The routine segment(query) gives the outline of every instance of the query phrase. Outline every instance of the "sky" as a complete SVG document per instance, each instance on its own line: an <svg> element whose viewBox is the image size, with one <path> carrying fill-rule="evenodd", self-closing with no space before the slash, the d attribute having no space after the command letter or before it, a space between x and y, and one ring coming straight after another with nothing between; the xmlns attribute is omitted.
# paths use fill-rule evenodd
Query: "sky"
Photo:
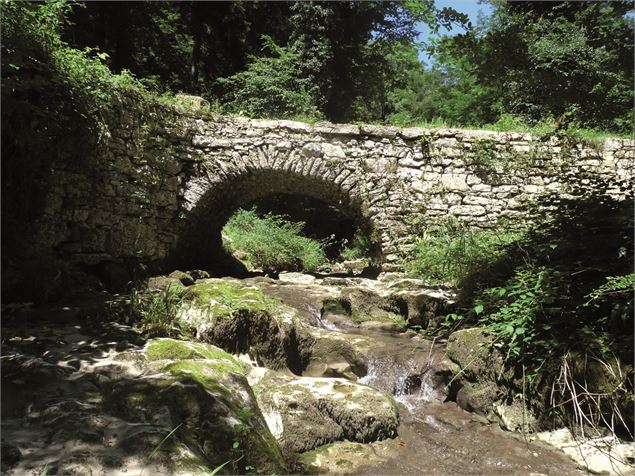
<svg viewBox="0 0 635 476"><path fill-rule="evenodd" d="M435 5L440 9L446 7L450 7L460 12L467 14L472 24L476 24L478 18L479 12L487 17L493 10L491 6L487 4L479 4L478 0L436 0ZM429 38L431 33L428 27L422 23L416 24L419 34L418 41L425 41ZM455 26L449 31L442 29L439 34L448 34L453 36L464 31L460 28ZM431 65L431 60L425 52L421 51L418 58L427 65Z"/></svg>

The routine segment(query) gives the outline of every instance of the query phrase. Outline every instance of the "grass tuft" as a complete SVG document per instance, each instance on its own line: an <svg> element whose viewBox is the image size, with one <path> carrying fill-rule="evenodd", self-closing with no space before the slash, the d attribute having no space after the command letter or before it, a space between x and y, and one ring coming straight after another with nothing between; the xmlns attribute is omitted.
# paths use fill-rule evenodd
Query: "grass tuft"
<svg viewBox="0 0 635 476"><path fill-rule="evenodd" d="M314 271L327 261L323 243L317 240L302 236L303 222L291 222L280 216L269 214L258 216L254 208L250 210L239 210L228 222L223 229L224 246L231 252L240 257L248 266L261 268L265 271Z"/></svg>

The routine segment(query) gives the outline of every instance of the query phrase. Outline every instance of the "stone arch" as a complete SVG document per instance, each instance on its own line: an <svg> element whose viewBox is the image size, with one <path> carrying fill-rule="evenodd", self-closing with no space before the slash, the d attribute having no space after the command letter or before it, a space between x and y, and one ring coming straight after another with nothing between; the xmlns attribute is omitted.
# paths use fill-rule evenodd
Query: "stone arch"
<svg viewBox="0 0 635 476"><path fill-rule="evenodd" d="M179 239L172 255L172 262L180 266L213 268L219 258L219 252L222 247L220 232L223 226L240 207L273 193L282 193L312 197L334 206L354 220L356 225L370 235L376 237L376 257L382 260L382 226L376 218L384 205L381 199L372 201L372 197L377 195L377 189L371 194L362 170L340 161L306 154L305 150L286 153L270 148L254 148L248 155L235 155L229 160L202 161L199 172L185 183L185 201ZM379 197L387 197L386 193Z"/></svg>

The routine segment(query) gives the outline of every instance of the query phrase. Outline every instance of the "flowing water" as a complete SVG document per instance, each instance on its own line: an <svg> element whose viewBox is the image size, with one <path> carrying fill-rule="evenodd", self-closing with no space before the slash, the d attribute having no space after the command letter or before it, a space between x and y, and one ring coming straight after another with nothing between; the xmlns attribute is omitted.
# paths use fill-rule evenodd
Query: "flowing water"
<svg viewBox="0 0 635 476"><path fill-rule="evenodd" d="M265 292L283 300L286 304L297 309L309 323L341 338L359 338L372 339L373 344L365 352L367 373L356 381L394 396L400 411L400 424L397 438L370 443L371 456L360 453L359 458L373 462L357 464L348 474L375 475L399 474L420 475L494 474L549 474L566 475L583 474L571 460L547 445L526 442L522 435L505 432L481 416L464 411L448 398L448 385L451 375L445 355L443 342L436 342L408 333L387 332L376 328L363 328L338 316L325 315L320 309L319 298L321 294L318 286L301 286L270 284L260 282L260 286Z"/></svg>

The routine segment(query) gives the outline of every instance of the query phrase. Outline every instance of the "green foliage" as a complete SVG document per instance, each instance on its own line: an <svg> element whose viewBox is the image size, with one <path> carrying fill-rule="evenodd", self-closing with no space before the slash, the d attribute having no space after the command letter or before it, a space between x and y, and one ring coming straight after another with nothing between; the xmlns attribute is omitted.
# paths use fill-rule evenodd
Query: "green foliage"
<svg viewBox="0 0 635 476"><path fill-rule="evenodd" d="M251 117L268 117L287 118L291 117L314 118L319 118L320 114L317 109L314 98L314 87L301 75L302 59L295 44L289 47L280 47L269 37L264 36L265 45L275 56L252 57L250 63L245 70L227 78L219 78L219 83L226 89L225 102L227 110L234 113Z"/></svg>
<svg viewBox="0 0 635 476"><path fill-rule="evenodd" d="M355 233L351 242L341 251L341 257L346 260L352 260L369 257L372 253L374 245L370 236L362 231L358 229Z"/></svg>
<svg viewBox="0 0 635 476"><path fill-rule="evenodd" d="M557 312L557 308L552 307L555 289L553 285L553 279L557 273L546 267L535 268L528 266L516 270L513 277L504 286L492 287L484 290L474 309L475 314L482 314L479 319L479 324L485 327L496 339L496 345L504 349L507 358L516 361L520 360L543 359L548 351L552 350L555 341L539 339L539 334L543 336L551 330L552 326L548 318L548 312Z"/></svg>
<svg viewBox="0 0 635 476"><path fill-rule="evenodd" d="M183 333L176 320L177 312L182 301L180 289L169 286L162 290L153 292L142 293L133 288L123 310L127 322L131 322L143 332L150 337L180 337Z"/></svg>
<svg viewBox="0 0 635 476"><path fill-rule="evenodd" d="M427 329L428 333L450 331L461 325L484 327L493 336L493 343L506 358L506 367L518 378L530 382L530 398L541 402L542 408L556 407L562 418L575 417L578 426L582 420L624 430L630 423L628 412L633 385L628 368L633 362L633 309L635 277L633 273L633 191L622 187L623 196L619 199L605 191L620 184L606 183L598 176L579 174L564 179L569 196L565 197L556 192L542 196L540 203L529 207L529 226L524 232L505 233L506 238L499 240L494 232L469 232L451 227L428 231L417 245L409 269L420 277L457 284L462 293L457 311L443 317L435 329ZM609 375L604 390L590 390L589 385L602 381L598 375ZM542 390L552 384L556 390L554 400L547 398ZM587 367L585 363L589 358L597 363Z"/></svg>
<svg viewBox="0 0 635 476"><path fill-rule="evenodd" d="M618 276L607 276L607 282L598 287L587 295L588 300L586 304L589 305L594 301L610 298L610 296L618 295L635 291L635 274L631 273L626 275Z"/></svg>
<svg viewBox="0 0 635 476"><path fill-rule="evenodd" d="M411 275L430 282L443 282L458 286L471 288L476 284L468 282L468 278L472 278L487 264L504 257L507 251L506 245L517 239L522 232L502 229L497 230L475 229L470 229L459 221L450 219L427 229L419 239L410 258L406 263L407 272Z"/></svg>
<svg viewBox="0 0 635 476"><path fill-rule="evenodd" d="M2 24L3 28L3 63L6 73L3 77L3 89L8 89L15 98L7 100L10 107L19 105L38 110L24 111L40 119L52 119L54 111L48 110L52 106L59 108L64 107L53 102L58 100L57 95L64 94L64 100L69 103L71 110L65 113L74 113L84 120L93 121L112 104L112 96L118 88L141 89L141 85L125 70L119 75L113 75L104 63L109 56L90 47L80 50L69 47L60 37L60 32L70 9L70 3L59 1L36 4L8 1L3 4ZM46 94L35 104L29 104L25 96L34 91Z"/></svg>
<svg viewBox="0 0 635 476"><path fill-rule="evenodd" d="M446 316L441 329L448 329L457 322L483 326L492 334L494 345L504 353L507 367L522 373L531 382L541 382L532 392L553 384L557 398L551 402L542 394L533 393L532 397L542 401L545 406L555 405L565 418L573 415L578 426L582 420L607 425L613 430L628 428L629 417L626 413L633 383L624 368L632 365L633 327L633 208L632 192L619 200L602 191L607 186L599 177L571 177L568 185L571 196L564 198L556 194L544 196L539 207L531 209L531 227L505 248L503 254L482 262L482 267L463 279L476 284L462 298L460 317ZM598 375L611 375L608 390L596 391L587 385L602 381ZM583 365L587 358L597 363L595 367Z"/></svg>
<svg viewBox="0 0 635 476"><path fill-rule="evenodd" d="M225 245L231 252L242 254L244 258L250 265L262 268L267 271L278 271L282 270L297 271L313 271L326 262L323 243L301 235L305 223L299 222L289 222L284 217L271 214L260 216L253 210L239 210L228 222L223 229Z"/></svg>
<svg viewBox="0 0 635 476"><path fill-rule="evenodd" d="M62 64L78 65L78 55L93 61L94 76L69 68L77 85L100 79L110 81L98 63L122 74L121 82L134 81L124 72L131 71L145 87L162 92L186 92L205 96L212 103L221 100L226 111L260 117L295 117L310 121L323 117L333 121L387 122L398 125L432 124L477 127L487 124L503 130L516 130L541 123L555 122L558 129L630 131L631 120L633 59L632 21L624 15L630 8L629 2L552 2L546 6L535 2L495 2L493 16L473 27L466 16L453 8L437 8L432 0L418 0L406 2L158 2L89 2L84 5L53 1L42 5L14 1L3 5L6 17L18 16L40 25L33 29L42 45L50 49L60 42L60 34L82 53L66 51L59 58ZM434 34L424 45L413 42L416 22L425 22ZM425 67L418 59L418 51L422 46L435 56L433 66ZM441 29L459 25L465 32L453 37L439 37ZM21 67L20 61L3 61L4 71L10 75ZM2 26L11 43L11 19ZM103 91L103 85L83 91ZM69 23L59 20L69 15Z"/></svg>
<svg viewBox="0 0 635 476"><path fill-rule="evenodd" d="M451 77L473 77L477 81L473 83L475 93L489 99L490 110L480 110L475 118L479 122L493 122L502 114L512 114L523 117L525 122L534 123L555 117L562 126L597 129L625 132L631 129L633 94L631 80L633 73L633 42L625 39L633 37L633 22L624 15L631 7L629 2L554 2L542 4L535 2L517 2L497 3L492 16L473 30L453 38L446 38L436 47L440 64L460 68Z"/></svg>
<svg viewBox="0 0 635 476"><path fill-rule="evenodd" d="M105 56L92 49L78 50L71 48L61 40L60 32L71 5L60 1L42 3L7 1L2 3L2 121L3 125L2 156L12 158L3 162L2 184L3 214L3 242L11 245L2 249L15 257L23 253L20 240L10 235L23 236L33 232L28 227L42 212L45 205L44 198L51 168L48 164L55 161L67 163L91 156L89 148L98 146L104 132L104 117L112 107L114 96L123 89L138 92L142 91L139 85L129 74L113 75L104 64ZM77 137L86 138L78 142Z"/></svg>

